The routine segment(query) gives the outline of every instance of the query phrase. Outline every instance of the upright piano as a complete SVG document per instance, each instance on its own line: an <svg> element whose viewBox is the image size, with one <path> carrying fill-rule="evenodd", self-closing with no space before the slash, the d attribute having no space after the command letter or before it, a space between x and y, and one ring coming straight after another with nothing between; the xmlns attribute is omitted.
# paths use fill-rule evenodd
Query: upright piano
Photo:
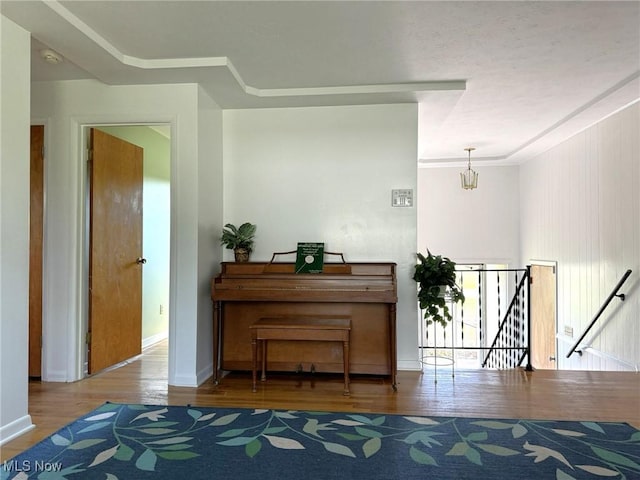
<svg viewBox="0 0 640 480"><path fill-rule="evenodd" d="M322 273L295 274L295 263L248 262L242 263L222 262L220 274L212 280L211 293L213 304L213 326L214 382L218 383L220 370L252 370L252 358L250 326L260 318L305 316L320 317L349 317L351 321L350 356L350 373L390 376L394 390L397 378L396 315L397 291L396 263L325 263ZM276 371L291 371L313 369L318 372L343 372L342 346L333 342L282 342L274 341L269 343L269 369Z"/></svg>

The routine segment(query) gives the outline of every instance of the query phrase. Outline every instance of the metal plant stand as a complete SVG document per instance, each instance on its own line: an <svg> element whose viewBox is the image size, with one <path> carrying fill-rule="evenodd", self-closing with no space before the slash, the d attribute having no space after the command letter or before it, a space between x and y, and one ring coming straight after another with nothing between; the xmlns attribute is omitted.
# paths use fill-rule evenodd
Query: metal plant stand
<svg viewBox="0 0 640 480"><path fill-rule="evenodd" d="M420 342L419 351L420 349L419 359L421 367L421 372L424 373L424 366L429 364L429 356L424 353L429 348L433 348L434 383L437 383L437 373L438 359L448 359L445 357L438 357L437 330L437 322L433 322L432 326L433 330L434 346L432 347L425 345L425 333L428 333L427 328L422 310L420 310ZM451 357L450 361L452 378L455 378L455 356L454 343L456 330L455 321L455 305L448 299L450 310L453 314L451 339L450 340ZM441 349L446 348L446 329L443 336L444 340L444 344Z"/></svg>

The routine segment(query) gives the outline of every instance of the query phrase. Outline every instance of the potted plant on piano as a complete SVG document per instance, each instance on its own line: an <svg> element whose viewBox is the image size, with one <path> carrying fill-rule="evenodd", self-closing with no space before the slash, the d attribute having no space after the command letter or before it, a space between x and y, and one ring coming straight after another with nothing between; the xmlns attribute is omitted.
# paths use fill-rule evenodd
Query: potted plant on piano
<svg viewBox="0 0 640 480"><path fill-rule="evenodd" d="M418 299L420 307L423 312L427 325L437 322L444 327L453 319L448 305L459 302L464 303L465 298L463 293L456 283L456 264L448 258L440 255L434 255L427 249L427 256L417 252L419 263L416 264L413 278L418 284Z"/></svg>
<svg viewBox="0 0 640 480"><path fill-rule="evenodd" d="M220 243L228 249L233 249L236 262L247 262L252 251L256 229L256 225L247 222L237 227L231 223L226 224L223 230Z"/></svg>

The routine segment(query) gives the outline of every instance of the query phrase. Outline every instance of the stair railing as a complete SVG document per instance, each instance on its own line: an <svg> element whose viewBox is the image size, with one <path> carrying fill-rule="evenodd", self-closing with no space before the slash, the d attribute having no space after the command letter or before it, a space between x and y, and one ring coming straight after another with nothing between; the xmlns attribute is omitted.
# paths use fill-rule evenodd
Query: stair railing
<svg viewBox="0 0 640 480"><path fill-rule="evenodd" d="M487 367L496 353L500 351L504 352L502 362L506 362L504 366L512 368L521 365L526 355L527 359L526 371L533 370L531 363L531 343L530 298L530 267L528 265L521 278L511 302L500 324L499 328L489 349L482 363L482 368ZM524 330L525 325L519 324L523 313L526 314L526 333ZM513 357L505 353L509 351L516 355L520 350L520 357ZM522 307L522 303L524 303L524 312L517 311ZM521 336L526 334L526 340ZM507 344L510 346L505 346L500 344Z"/></svg>
<svg viewBox="0 0 640 480"><path fill-rule="evenodd" d="M451 361L452 369L455 362L455 352L472 351L482 352L479 360L481 368L514 368L523 364L526 356L527 360L526 370L532 370L531 362L530 291L530 265L525 268L515 269L504 268L490 269L481 268L456 270L460 274L478 274L480 277L477 283L477 316L472 313L469 326L472 330L471 345L465 345L465 306L461 305L455 319L440 338L434 327L433 343L429 344L429 332L423 329L423 319L420 320L420 359L423 364L428 364L428 356L423 355L425 350L433 350L433 364L437 365L437 358ZM501 312L501 274L512 274L515 281L515 291L511 296L506 313ZM487 299L485 289L485 275L488 271L496 273L494 289L497 286L497 296L487 306L493 310L490 314L483 304ZM483 340L489 331L492 336L496 333L490 347ZM451 339L451 344L446 346L447 338ZM460 284L464 286L464 279L460 278ZM469 292L469 297L476 296ZM459 322L459 330L455 327ZM451 352L449 357L445 351ZM477 358L473 356L466 359Z"/></svg>
<svg viewBox="0 0 640 480"><path fill-rule="evenodd" d="M624 274L619 281L605 301L596 314L589 325L584 331L580 337L575 343L566 356L567 359L575 352L582 356L582 350L578 349L578 347L611 302L615 297L620 298L621 302L625 300L625 294L618 294L619 290L631 274L632 270L628 269Z"/></svg>

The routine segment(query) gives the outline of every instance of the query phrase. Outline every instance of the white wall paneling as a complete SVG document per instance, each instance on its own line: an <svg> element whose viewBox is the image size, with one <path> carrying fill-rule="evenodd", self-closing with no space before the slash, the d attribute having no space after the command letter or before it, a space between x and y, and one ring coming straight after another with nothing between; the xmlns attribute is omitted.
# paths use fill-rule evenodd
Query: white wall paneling
<svg viewBox="0 0 640 480"><path fill-rule="evenodd" d="M638 285L640 262L640 141L640 104L635 103L520 167L522 252L523 262L539 258L558 261L558 324L559 338L558 367L564 369L607 370L626 370L640 368L640 303ZM565 358L572 344L588 325L604 301L627 269L634 271L621 291L627 294L627 301L614 300L583 343L589 347L581 358L578 354ZM564 326L573 327L574 338L564 337Z"/></svg>

